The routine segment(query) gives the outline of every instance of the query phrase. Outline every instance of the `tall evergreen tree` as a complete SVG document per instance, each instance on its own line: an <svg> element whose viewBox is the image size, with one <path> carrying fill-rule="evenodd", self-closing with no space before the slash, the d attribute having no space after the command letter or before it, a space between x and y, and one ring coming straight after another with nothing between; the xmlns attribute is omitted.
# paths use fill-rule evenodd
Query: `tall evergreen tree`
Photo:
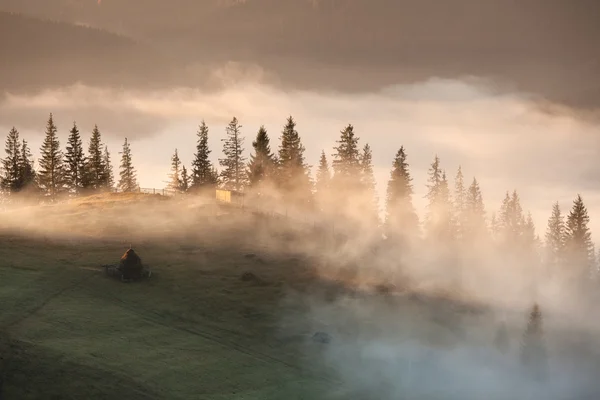
<svg viewBox="0 0 600 400"><path fill-rule="evenodd" d="M543 320L541 308L535 303L528 317L527 326L523 335L523 339L521 345L521 362L529 371L534 379L540 380L545 377L547 362L547 354L543 337Z"/></svg>
<svg viewBox="0 0 600 400"><path fill-rule="evenodd" d="M123 192L131 192L136 191L140 188L137 183L136 171L133 165L130 145L126 137L121 154L122 156L120 167L120 180L118 184L118 188Z"/></svg>
<svg viewBox="0 0 600 400"><path fill-rule="evenodd" d="M316 188L317 194L321 195L326 193L330 188L331 180L331 174L327 158L324 151L322 151L317 172L316 177Z"/></svg>
<svg viewBox="0 0 600 400"><path fill-rule="evenodd" d="M180 191L184 193L188 191L190 184L189 176L185 165L183 165L182 168L181 180L181 184Z"/></svg>
<svg viewBox="0 0 600 400"><path fill-rule="evenodd" d="M21 156L20 173L22 181L22 189L32 190L36 188L36 180L37 178L35 170L31 152L28 145L27 141L23 138L21 149Z"/></svg>
<svg viewBox="0 0 600 400"><path fill-rule="evenodd" d="M555 272L564 261L565 251L565 223L558 202L553 204L552 213L549 219L545 236L546 254L546 264L551 268L551 272Z"/></svg>
<svg viewBox="0 0 600 400"><path fill-rule="evenodd" d="M5 149L6 157L2 161L2 172L3 174L0 183L3 190L9 193L15 193L20 191L24 185L22 172L21 168L22 164L21 143L19 137L19 132L13 127L9 133L6 140Z"/></svg>
<svg viewBox="0 0 600 400"><path fill-rule="evenodd" d="M38 178L40 187L46 195L53 199L64 190L64 166L63 161L64 157L60 147L60 143L57 134L57 129L51 113L50 115L46 130L46 135L40 150L41 156L39 163L40 167Z"/></svg>
<svg viewBox="0 0 600 400"><path fill-rule="evenodd" d="M103 146L100 132L96 124L92 130L92 134L89 142L86 169L85 186L93 190L100 190L106 186L107 175L106 172L106 166L104 165Z"/></svg>
<svg viewBox="0 0 600 400"><path fill-rule="evenodd" d="M104 180L105 188L111 191L113 190L115 185L113 167L111 162L111 158L109 150L107 145L105 145L104 150L103 159L103 163L105 178Z"/></svg>
<svg viewBox="0 0 600 400"><path fill-rule="evenodd" d="M191 183L191 187L198 189L215 187L217 181L217 177L214 173L214 168L209 158L211 151L208 144L208 140L209 128L203 119L200 126L197 134L198 138L197 143L195 157L192 164Z"/></svg>
<svg viewBox="0 0 600 400"><path fill-rule="evenodd" d="M171 170L169 175L169 179L167 187L169 190L176 191L180 191L182 183L181 178L181 167L182 163L178 155L178 151L176 148L175 151L171 158Z"/></svg>
<svg viewBox="0 0 600 400"><path fill-rule="evenodd" d="M270 140L267 132L264 126L261 126L257 134L255 141L253 141L252 145L254 149L254 154L250 156L250 161L248 165L248 173L249 185L252 187L256 187L268 180L274 179L276 161L270 147Z"/></svg>
<svg viewBox="0 0 600 400"><path fill-rule="evenodd" d="M353 126L350 123L341 133L340 139L336 142L339 144L335 147L336 153L334 154L333 165L334 174L333 181L336 191L349 192L351 193L356 190L361 186L361 157L358 145L359 138L355 135Z"/></svg>
<svg viewBox="0 0 600 400"><path fill-rule="evenodd" d="M305 163L304 154L305 149L302 143L298 132L296 129L296 123L291 115L289 116L283 128L279 150L279 170L278 174L279 186L285 197L288 202L293 200L302 204L306 204L310 202L312 197L312 185L309 172L309 166Z"/></svg>
<svg viewBox="0 0 600 400"><path fill-rule="evenodd" d="M520 204L520 199L515 189L511 196L508 191L502 203L499 215L500 234L502 243L506 248L513 250L522 248L521 243L521 238L523 233L525 217L524 217L522 208Z"/></svg>
<svg viewBox="0 0 600 400"><path fill-rule="evenodd" d="M593 268L595 256L593 243L591 239L591 232L588 226L590 220L588 214L586 206L584 205L582 197L579 194L574 201L573 206L567 218L565 232L565 249L569 262L573 264L577 269L576 273L582 278L587 278Z"/></svg>
<svg viewBox="0 0 600 400"><path fill-rule="evenodd" d="M485 217L485 209L480 188L476 178L473 178L472 184L468 188L464 202L463 211L464 215L463 220L463 236L465 239L470 241L477 238L482 238L486 233L487 229Z"/></svg>
<svg viewBox="0 0 600 400"><path fill-rule="evenodd" d="M385 223L388 236L392 235L396 232L401 232L402 234L418 236L419 224L418 218L412 203L413 188L406 153L403 145L398 151L393 162L393 166L387 188L386 201L386 219Z"/></svg>
<svg viewBox="0 0 600 400"><path fill-rule="evenodd" d="M85 170L86 166L86 159L84 155L83 146L79 131L75 122L70 132L66 149L65 162L65 176L66 184L70 191L76 194L80 194L83 188Z"/></svg>
<svg viewBox="0 0 600 400"><path fill-rule="evenodd" d="M428 200L426 223L429 238L445 241L451 240L454 236L452 209L448 184L445 172L441 169L439 157L435 156L434 160L428 172L428 192L426 196Z"/></svg>
<svg viewBox="0 0 600 400"><path fill-rule="evenodd" d="M461 166L459 166L455 179L454 212L456 219L457 237L462 238L465 227L466 221L466 217L465 213L467 197L467 190L464 183L464 177Z"/></svg>
<svg viewBox="0 0 600 400"><path fill-rule="evenodd" d="M361 182L363 191L365 195L365 205L364 205L366 213L368 219L378 224L379 222L379 202L376 190L376 183L374 173L372 158L372 152L369 144L365 144L360 160L361 174Z"/></svg>
<svg viewBox="0 0 600 400"><path fill-rule="evenodd" d="M244 150L243 145L244 138L241 134L241 126L235 116L226 128L227 137L221 140L224 142L223 151L225 158L219 159L220 165L224 168L221 172L224 187L229 190L242 191L246 185L247 181L247 175L245 169L246 161L243 155Z"/></svg>

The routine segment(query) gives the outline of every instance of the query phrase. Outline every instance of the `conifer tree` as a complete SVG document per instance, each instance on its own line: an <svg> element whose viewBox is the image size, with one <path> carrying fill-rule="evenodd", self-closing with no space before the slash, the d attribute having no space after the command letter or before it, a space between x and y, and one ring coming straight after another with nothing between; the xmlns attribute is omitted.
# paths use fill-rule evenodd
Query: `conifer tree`
<svg viewBox="0 0 600 400"><path fill-rule="evenodd" d="M328 161L324 151L322 151L317 172L316 177L316 190L318 194L324 194L330 189L331 179L331 173L329 167Z"/></svg>
<svg viewBox="0 0 600 400"><path fill-rule="evenodd" d="M427 211L426 223L428 235L431 239L444 240L451 240L454 236L454 231L452 211L452 207L446 174L440 167L440 161L438 156L435 156L434 160L428 172L428 192L426 197L429 201Z"/></svg>
<svg viewBox="0 0 600 400"><path fill-rule="evenodd" d="M455 179L454 212L456 220L457 237L462 238L465 227L466 221L465 208L466 210L467 189L465 188L464 179L461 166L459 166Z"/></svg>
<svg viewBox="0 0 600 400"><path fill-rule="evenodd" d="M2 177L0 182L3 190L9 193L15 193L20 191L24 185L23 177L21 168L22 164L21 143L19 137L19 132L13 127L9 133L6 140L5 149L6 157L2 161Z"/></svg>
<svg viewBox="0 0 600 400"><path fill-rule="evenodd" d="M214 169L209 157L211 152L208 145L208 140L209 128L203 119L200 126L197 134L198 138L197 142L195 158L192 164L191 179L191 186L196 189L210 188L217 184L217 176L214 175Z"/></svg>
<svg viewBox="0 0 600 400"><path fill-rule="evenodd" d="M359 138L355 135L353 126L350 123L341 133L340 139L337 141L338 145L333 148L337 151L334 155L333 164L334 175L333 180L334 185L337 191L347 192L352 193L360 187L361 169L360 154L358 146Z"/></svg>
<svg viewBox="0 0 600 400"><path fill-rule="evenodd" d="M66 184L70 191L76 194L80 194L83 188L85 170L86 166L86 159L84 155L82 142L79 131L75 122L70 132L66 149L65 162L65 176Z"/></svg>
<svg viewBox="0 0 600 400"><path fill-rule="evenodd" d="M118 188L123 192L131 192L136 191L140 188L137 183L136 171L133 165L130 145L126 137L121 154L122 156L120 167L120 180L118 184Z"/></svg>
<svg viewBox="0 0 600 400"><path fill-rule="evenodd" d="M593 267L595 258L594 247L591 237L591 232L588 226L590 220L588 214L586 206L584 205L582 197L579 194L574 201L573 206L567 218L565 230L565 249L569 262L573 264L577 269L577 271L583 279L588 277Z"/></svg>
<svg viewBox="0 0 600 400"><path fill-rule="evenodd" d="M518 194L517 195L516 189L511 196L507 191L501 206L499 217L499 222L501 233L502 244L510 249L521 249L521 239L524 227L524 223L525 219Z"/></svg>
<svg viewBox="0 0 600 400"><path fill-rule="evenodd" d="M473 178L472 184L468 188L464 202L464 217L463 234L465 239L470 240L482 237L486 232L485 209L480 188L476 178Z"/></svg>
<svg viewBox="0 0 600 400"><path fill-rule="evenodd" d="M379 209L378 202L379 202L376 190L376 184L372 160L372 152L369 144L365 144L360 160L361 174L361 182L363 191L365 194L365 207L367 218L372 221L378 224L379 222Z"/></svg>
<svg viewBox="0 0 600 400"><path fill-rule="evenodd" d="M254 154L250 156L250 161L248 165L248 173L249 185L252 187L256 187L268 180L274 179L276 162L270 147L270 140L267 132L264 126L261 126L257 134L255 141L253 141L252 145L254 149Z"/></svg>
<svg viewBox="0 0 600 400"><path fill-rule="evenodd" d="M103 149L100 132L96 124L92 130L92 134L89 142L86 169L85 186L93 190L99 190L106 186L106 182L107 178L106 173L106 168L104 164Z"/></svg>
<svg viewBox="0 0 600 400"><path fill-rule="evenodd" d="M496 218L496 213L494 212L491 217L490 226L490 233L493 240L498 240L501 230L500 224L497 217Z"/></svg>
<svg viewBox="0 0 600 400"><path fill-rule="evenodd" d="M171 171L169 175L169 179L167 187L169 190L176 191L180 191L182 186L181 173L181 161L178 155L178 151L176 148L171 160Z"/></svg>
<svg viewBox="0 0 600 400"><path fill-rule="evenodd" d="M21 157L20 172L22 183L22 189L29 190L34 190L36 187L36 180L37 176L35 170L31 152L28 145L27 141L23 138L21 149Z"/></svg>
<svg viewBox="0 0 600 400"><path fill-rule="evenodd" d="M387 188L386 201L386 219L385 224L388 237L397 232L410 235L418 236L419 224L418 218L412 203L413 188L406 153L403 145L398 151L393 162L393 166Z"/></svg>
<svg viewBox="0 0 600 400"><path fill-rule="evenodd" d="M181 180L181 184L180 191L184 193L188 191L190 183L188 174L187 169L185 165L183 165L182 168Z"/></svg>
<svg viewBox="0 0 600 400"><path fill-rule="evenodd" d="M109 150L106 144L104 148L103 160L103 164L105 176L104 182L106 187L109 191L113 190L115 185L113 167L111 162L111 158Z"/></svg>
<svg viewBox="0 0 600 400"><path fill-rule="evenodd" d="M46 195L53 199L64 190L64 166L63 161L64 157L60 147L60 143L57 134L57 129L54 123L52 114L50 114L46 130L46 135L40 150L41 156L39 163L40 167L38 178L40 187Z"/></svg>
<svg viewBox="0 0 600 400"><path fill-rule="evenodd" d="M564 261L565 241L565 226L563 217L558 202L553 204L552 213L549 219L545 236L546 256L546 263L551 268L552 272L556 272L557 267Z"/></svg>
<svg viewBox="0 0 600 400"><path fill-rule="evenodd" d="M312 195L312 185L309 173L309 166L305 163L304 154L305 149L302 143L298 132L296 129L296 123L291 115L289 116L283 129L279 149L279 170L278 174L279 186L281 190L288 202L293 200L306 205L311 201Z"/></svg>
<svg viewBox="0 0 600 400"><path fill-rule="evenodd" d="M523 339L521 345L521 364L528 369L534 379L540 380L545 377L547 362L547 354L543 337L543 320L541 308L535 303L528 317L527 326L523 335Z"/></svg>
<svg viewBox="0 0 600 400"><path fill-rule="evenodd" d="M221 172L221 177L225 188L231 190L238 191L242 191L246 185L247 181L247 176L245 168L246 161L243 155L244 150L243 145L244 138L241 134L241 126L235 116L226 128L227 137L221 141L224 142L223 151L225 158L219 160L220 165L224 168Z"/></svg>

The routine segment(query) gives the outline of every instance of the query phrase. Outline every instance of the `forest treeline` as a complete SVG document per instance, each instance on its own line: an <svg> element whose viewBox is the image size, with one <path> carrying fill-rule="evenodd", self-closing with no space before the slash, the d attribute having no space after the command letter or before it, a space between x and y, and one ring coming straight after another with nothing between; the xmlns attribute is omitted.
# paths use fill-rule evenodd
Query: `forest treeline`
<svg viewBox="0 0 600 400"><path fill-rule="evenodd" d="M543 270L548 275L559 273L578 282L589 281L597 275L598 263L589 227L589 216L581 196L577 195L567 215L556 202L552 207L544 239L537 234L531 214L524 211L517 190L507 191L499 210L490 214L486 209L478 180L474 177L467 182L460 166L451 184L439 157L435 156L429 168L427 184L427 208L424 216L418 216L413 205L413 185L406 148L400 147L391 163L391 171L387 187L383 217L379 209L374 177L371 148L368 143L361 146L360 140L351 124L342 129L331 156L322 150L314 180L304 156L305 150L294 119L290 115L283 126L277 150L272 150L268 131L262 125L253 140L250 158L246 158L245 140L240 122L234 117L227 126L218 170L211 160L208 125L203 121L199 126L193 160L189 168L183 165L176 148L171 159L168 189L182 193L214 192L215 187L243 193L249 201L271 205L275 203L343 220L346 227L384 233L390 241L400 247L414 246L415 242L435 245L440 254L456 254L458 249L469 248L472 257L473 248L489 255L490 248L502 255ZM76 122L70 130L65 151L61 148L54 119L50 113L38 163L35 167L27 141L21 138L15 127L8 133L2 167L0 183L6 199L22 193L49 199L113 190L128 192L139 190L129 141L125 139L121 153L118 181L115 181L109 149L103 142L99 128L95 126L85 149ZM463 260L454 263L465 265L469 261Z"/></svg>

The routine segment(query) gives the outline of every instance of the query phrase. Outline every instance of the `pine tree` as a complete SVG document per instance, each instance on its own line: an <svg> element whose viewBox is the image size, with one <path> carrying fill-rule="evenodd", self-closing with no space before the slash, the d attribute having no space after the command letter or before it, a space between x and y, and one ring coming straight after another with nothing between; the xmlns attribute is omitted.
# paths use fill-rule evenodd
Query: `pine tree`
<svg viewBox="0 0 600 400"><path fill-rule="evenodd" d="M86 168L85 187L94 190L100 190L104 187L106 187L107 176L106 175L106 166L104 165L103 148L100 132L96 124L93 129L88 148L88 154Z"/></svg>
<svg viewBox="0 0 600 400"><path fill-rule="evenodd" d="M208 139L209 129L204 120L203 120L200 126L197 134L198 138L195 157L192 165L191 186L196 189L212 188L216 185L217 180L214 174L214 169L209 157L211 152L208 145Z"/></svg>
<svg viewBox="0 0 600 400"><path fill-rule="evenodd" d="M276 161L270 147L270 140L267 132L264 126L261 126L257 134L256 139L252 144L255 153L250 157L250 161L248 165L248 173L249 185L252 187L256 187L268 180L274 179Z"/></svg>
<svg viewBox="0 0 600 400"><path fill-rule="evenodd" d="M361 183L360 179L361 175L361 158L358 146L359 138L355 135L353 126L350 123L341 133L340 139L337 141L338 146L334 147L335 151L333 162L333 168L334 172L333 183L338 192L354 193L360 187Z"/></svg>
<svg viewBox="0 0 600 400"><path fill-rule="evenodd" d="M118 184L118 188L123 192L130 192L137 191L139 188L137 183L136 172L132 162L131 149L126 137L121 154L122 156L120 167L120 180Z"/></svg>
<svg viewBox="0 0 600 400"><path fill-rule="evenodd" d="M368 143L364 147L360 160L361 174L361 181L362 189L365 194L365 205L366 215L369 221L373 221L374 223L379 224L379 209L378 202L379 202L376 190L376 184L372 160L372 152Z"/></svg>
<svg viewBox="0 0 600 400"><path fill-rule="evenodd" d="M221 172L221 177L225 188L229 190L242 191L246 185L247 181L247 175L245 169L246 160L243 155L243 143L244 139L240 130L242 127L235 116L226 128L227 137L221 141L224 142L223 151L225 158L219 160L220 165L224 168Z"/></svg>
<svg viewBox="0 0 600 400"><path fill-rule="evenodd" d="M522 248L521 240L524 228L524 223L525 219L518 194L517 195L516 189L511 196L508 191L502 203L499 215L500 234L502 243L506 248L513 250Z"/></svg>
<svg viewBox="0 0 600 400"><path fill-rule="evenodd" d="M393 166L387 188L386 203L386 230L389 237L395 232L400 232L411 235L418 236L418 218L412 203L413 188L406 153L403 145L398 151L393 162Z"/></svg>
<svg viewBox="0 0 600 400"><path fill-rule="evenodd" d="M454 212L456 219L457 237L462 238L463 236L466 222L466 218L465 211L466 207L467 191L464 184L464 177L462 172L462 168L463 167L459 166L455 179Z"/></svg>
<svg viewBox="0 0 600 400"><path fill-rule="evenodd" d="M190 182L186 166L184 164L182 167L181 182L181 184L180 191L185 193L186 192L187 192L189 188Z"/></svg>
<svg viewBox="0 0 600 400"><path fill-rule="evenodd" d="M328 196L327 192L329 191L331 182L331 174L326 156L324 151L322 151L317 172L316 177L316 191L320 198L324 199Z"/></svg>
<svg viewBox="0 0 600 400"><path fill-rule="evenodd" d="M57 134L57 129L54 123L52 114L50 114L46 130L46 135L40 151L41 157L39 162L40 166L38 177L40 187L46 195L53 199L64 190L64 166L63 161L64 157L60 147L60 143Z"/></svg>
<svg viewBox="0 0 600 400"><path fill-rule="evenodd" d="M2 161L2 171L3 175L0 182L2 189L12 194L20 191L24 185L21 168L22 162L21 145L19 137L19 132L13 127L8 134L5 147L6 157Z"/></svg>
<svg viewBox="0 0 600 400"><path fill-rule="evenodd" d="M495 212L493 212L491 217L490 226L490 233L493 240L497 241L499 238L501 231L501 227Z"/></svg>
<svg viewBox="0 0 600 400"><path fill-rule="evenodd" d="M311 201L312 195L312 185L309 173L309 166L305 164L304 153L305 149L301 141L299 134L296 129L296 123L291 115L289 116L283 128L279 150L279 170L278 177L280 189L284 195L288 203L294 201L306 205Z"/></svg>
<svg viewBox="0 0 600 400"><path fill-rule="evenodd" d="M83 184L86 164L86 161L83 150L83 146L79 131L75 122L70 132L66 149L67 151L65 157L65 176L66 184L70 191L76 194L80 194L83 188Z"/></svg>
<svg viewBox="0 0 600 400"><path fill-rule="evenodd" d="M428 236L432 239L447 241L454 237L454 231L452 213L452 207L446 174L440 167L440 161L438 156L435 156L434 160L428 172L428 192L426 197L429 201L426 220Z"/></svg>
<svg viewBox="0 0 600 400"><path fill-rule="evenodd" d="M528 369L534 379L540 380L545 377L547 362L547 355L543 338L543 320L541 308L535 303L528 317L527 326L523 336L523 340L521 346L521 364Z"/></svg>
<svg viewBox="0 0 600 400"><path fill-rule="evenodd" d="M103 159L103 163L105 178L104 180L105 184L105 188L111 191L113 190L115 185L113 167L111 161L110 153L106 144L104 150Z"/></svg>
<svg viewBox="0 0 600 400"><path fill-rule="evenodd" d="M169 179L167 189L177 192L181 190L182 183L181 176L181 161L178 155L178 151L176 148L171 160L171 172L169 175Z"/></svg>
<svg viewBox="0 0 600 400"><path fill-rule="evenodd" d="M28 145L27 141L24 139L22 139L21 154L20 173L22 184L22 190L27 190L31 191L36 189L36 182L37 176L35 170L31 152Z"/></svg>
<svg viewBox="0 0 600 400"><path fill-rule="evenodd" d="M464 199L464 206L463 211L464 215L463 220L463 236L466 240L470 241L474 239L481 239L486 233L487 229L485 217L485 209L480 188L476 178L474 178L466 193L466 197Z"/></svg>
<svg viewBox="0 0 600 400"><path fill-rule="evenodd" d="M546 264L550 267L552 272L556 272L557 268L561 265L564 260L565 244L565 223L558 202L556 202L552 208L552 213L549 219L545 236L546 254Z"/></svg>
<svg viewBox="0 0 600 400"><path fill-rule="evenodd" d="M574 201L573 206L567 218L565 230L565 250L569 261L576 267L580 277L584 279L588 277L593 267L595 256L593 243L591 239L591 232L588 226L590 220L582 198L579 194Z"/></svg>

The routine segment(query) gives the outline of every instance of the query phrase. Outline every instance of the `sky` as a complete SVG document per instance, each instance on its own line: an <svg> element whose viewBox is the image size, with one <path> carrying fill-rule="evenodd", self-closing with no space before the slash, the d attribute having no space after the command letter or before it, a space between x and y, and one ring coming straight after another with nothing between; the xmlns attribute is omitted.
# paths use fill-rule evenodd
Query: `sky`
<svg viewBox="0 0 600 400"><path fill-rule="evenodd" d="M553 202L558 201L566 212L579 192L589 208L592 229L600 236L600 188L597 165L600 116L600 58L597 52L600 10L596 1L565 2L532 0L526 3L462 0L451 3L378 0L368 2L361 0L320 1L317 5L301 0L274 3L266 0L252 0L233 6L222 2L177 0L166 6L164 1L76 0L0 0L0 132L6 132L14 125L29 142L37 155L48 114L53 111L63 146L74 120L87 141L93 125L97 123L112 153L115 168L125 136L130 140L141 187L165 187L170 159L175 147L188 168L192 160L198 124L204 119L209 124L213 162L220 158L224 127L234 115L242 122L247 157L259 126L265 124L274 150L287 115L295 117L309 164L316 165L323 149L330 159L339 132L351 122L363 146L367 141L372 146L379 194L382 200L394 154L404 144L414 178L416 207L422 212L427 168L437 153L452 182L460 164L468 182L476 175L483 191L488 215L497 210L506 190L517 189L525 210L531 210L541 237Z"/></svg>

